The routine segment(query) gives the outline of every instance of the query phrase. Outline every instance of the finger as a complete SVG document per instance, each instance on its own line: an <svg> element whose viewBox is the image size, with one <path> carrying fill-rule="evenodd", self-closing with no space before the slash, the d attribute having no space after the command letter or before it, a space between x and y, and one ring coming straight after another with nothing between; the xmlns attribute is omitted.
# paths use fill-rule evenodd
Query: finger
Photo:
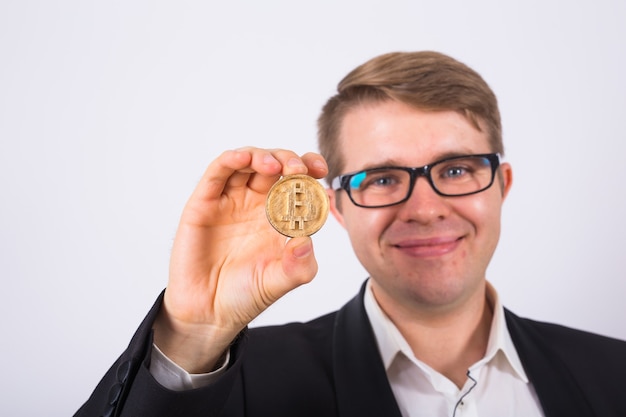
<svg viewBox="0 0 626 417"><path fill-rule="evenodd" d="M289 150L277 149L272 150L268 150L273 158L281 164L282 168L281 172L283 176L293 174L305 174L313 176L315 178L323 178L328 172L328 168L326 162L322 156L316 153L306 153L301 157ZM278 178L274 177L252 175L248 181L248 186L252 189L259 192L267 192ZM258 154L253 156L252 169L256 169L256 164L257 158L266 163L265 158L269 159L271 157L266 154Z"/></svg>
<svg viewBox="0 0 626 417"><path fill-rule="evenodd" d="M307 174L308 168L300 157L293 151L281 149L274 149L263 152L258 152L254 154L251 164L251 168L260 174L262 166L267 165L272 158L281 166L280 172L276 173L272 176L255 174L250 176L247 185L253 190L265 194L278 179L280 175L301 174Z"/></svg>
<svg viewBox="0 0 626 417"><path fill-rule="evenodd" d="M311 281L317 273L318 269L317 262L314 255L312 241L310 237L291 238L286 242L284 254L281 261L282 270L282 274L276 274L277 280L273 280L271 286L268 290L270 296L274 301L296 288Z"/></svg>
<svg viewBox="0 0 626 417"><path fill-rule="evenodd" d="M223 193L226 188L236 188L246 186L251 176L257 173L269 176L276 176L281 170L281 164L273 157L269 151L255 148L241 148L243 149L225 151L208 166L194 193L195 197L204 200L209 200L219 198Z"/></svg>
<svg viewBox="0 0 626 417"><path fill-rule="evenodd" d="M284 150L273 150L272 153L275 158L281 163L282 167L282 175L303 174L307 174L308 169L301 157L294 152L289 150Z"/></svg>
<svg viewBox="0 0 626 417"><path fill-rule="evenodd" d="M276 181L280 175L301 174L308 174L316 178L320 178L326 175L328 169L325 161L321 155L314 153L307 153L301 157L292 151L281 149L264 149L252 147L247 147L234 150L225 151L209 165L196 189L195 197L205 200L217 199L227 190L234 190L239 188L248 187L253 191L265 194Z"/></svg>
<svg viewBox="0 0 626 417"><path fill-rule="evenodd" d="M325 160L321 155L317 153L310 152L301 156L302 160L308 168L308 175L318 179L326 176L328 172L328 168L327 164Z"/></svg>

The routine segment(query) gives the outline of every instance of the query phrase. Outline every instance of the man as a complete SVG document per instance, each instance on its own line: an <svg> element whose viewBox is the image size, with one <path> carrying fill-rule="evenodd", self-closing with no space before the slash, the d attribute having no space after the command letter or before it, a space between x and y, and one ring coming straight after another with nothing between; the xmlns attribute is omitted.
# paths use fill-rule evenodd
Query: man
<svg viewBox="0 0 626 417"><path fill-rule="evenodd" d="M500 119L495 95L478 74L460 62L436 52L390 53L374 58L352 71L339 85L339 92L327 102L319 119L319 154L296 155L292 151L251 148L225 152L210 164L183 211L172 251L169 284L126 349L76 416L478 416L626 416L626 406L621 399L626 371L626 342L519 318L504 308L484 275L499 239L501 206L512 184L512 166L499 160L503 153ZM357 296L338 311L308 323L247 330L247 325L278 298L314 278L317 268L310 236L286 239L270 227L263 210L267 193L281 175L306 174L316 178L326 177L332 213L349 234L356 255L370 275Z"/></svg>

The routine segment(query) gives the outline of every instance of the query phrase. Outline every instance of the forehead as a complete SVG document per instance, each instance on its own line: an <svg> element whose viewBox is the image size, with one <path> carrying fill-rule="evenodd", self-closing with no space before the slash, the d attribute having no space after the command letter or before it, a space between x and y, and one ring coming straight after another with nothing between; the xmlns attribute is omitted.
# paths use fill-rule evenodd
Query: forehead
<svg viewBox="0 0 626 417"><path fill-rule="evenodd" d="M407 166L421 166L451 155L486 153L490 152L487 133L479 130L461 114L455 111L431 111L418 109L397 101L361 104L346 113L341 127L340 146L345 165L344 172L356 170L388 164Z"/></svg>

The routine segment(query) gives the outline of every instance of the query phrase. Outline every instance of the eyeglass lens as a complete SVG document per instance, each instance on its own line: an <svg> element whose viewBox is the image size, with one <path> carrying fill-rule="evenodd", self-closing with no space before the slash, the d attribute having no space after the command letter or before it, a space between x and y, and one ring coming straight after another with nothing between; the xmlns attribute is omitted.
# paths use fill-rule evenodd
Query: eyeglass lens
<svg viewBox="0 0 626 417"><path fill-rule="evenodd" d="M431 185L439 194L450 196L459 196L478 192L490 186L493 179L493 171L490 159L484 156L468 156L439 161L427 167L414 169L410 168L379 168L362 171L354 174L349 178L349 193L356 204L368 207L390 205L403 201L410 195L414 182L413 177L427 176Z"/></svg>

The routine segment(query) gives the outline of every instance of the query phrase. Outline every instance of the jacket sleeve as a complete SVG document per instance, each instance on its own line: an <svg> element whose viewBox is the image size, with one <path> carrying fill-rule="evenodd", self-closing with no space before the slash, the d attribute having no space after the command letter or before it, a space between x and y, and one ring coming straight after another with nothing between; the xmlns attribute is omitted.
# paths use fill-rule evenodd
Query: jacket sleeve
<svg viewBox="0 0 626 417"><path fill-rule="evenodd" d="M89 398L73 417L111 417L139 417L143 416L162 417L184 416L189 417L207 417L218 416L230 394L240 366L239 353L246 337L238 337L231 348L231 358L228 369L217 381L201 388L185 391L172 391L160 385L149 372L152 343L152 326L163 300L163 292L135 333L129 345L102 378Z"/></svg>

